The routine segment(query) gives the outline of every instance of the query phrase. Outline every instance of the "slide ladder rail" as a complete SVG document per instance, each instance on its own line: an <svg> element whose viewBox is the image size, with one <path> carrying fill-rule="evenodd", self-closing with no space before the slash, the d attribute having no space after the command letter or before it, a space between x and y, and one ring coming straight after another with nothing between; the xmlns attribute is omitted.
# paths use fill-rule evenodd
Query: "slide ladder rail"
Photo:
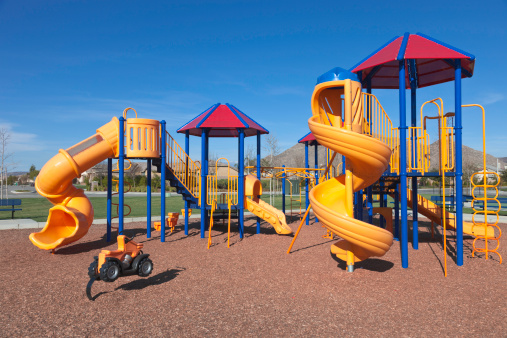
<svg viewBox="0 0 507 338"><path fill-rule="evenodd" d="M394 127L392 122L375 95L367 93L362 93L364 113L364 118L365 122L363 126L363 133L388 145L392 153L390 161L391 172L399 173L399 136L398 129Z"/></svg>
<svg viewBox="0 0 507 338"><path fill-rule="evenodd" d="M189 157L181 147L167 131L166 134L166 166L172 171L174 175L185 188L189 191L192 196L200 201L199 197L201 188L200 183L201 167Z"/></svg>
<svg viewBox="0 0 507 338"><path fill-rule="evenodd" d="M471 176L471 182L473 186L472 194L473 198L472 204L474 212L472 220L473 222L473 227L482 227L485 233L476 235L476 237L473 242L473 249L472 256L474 256L476 252L485 252L485 257L487 260L490 252L496 253L499 257L499 263L502 264L502 257L497 251L500 244L501 230L498 225L499 217L498 213L501 208L501 204L498 198L498 186L500 183L500 176L495 172L488 172L486 169L486 154L485 131L485 110L481 105L475 104L468 104L461 107L479 107L482 111L482 125L483 147L483 171L475 173ZM489 201L497 203L497 210L488 210L488 203ZM474 191L478 188L483 188L483 197L477 197ZM483 205L483 210L476 209L475 201L482 201ZM476 184L474 178L477 175L482 175L482 183ZM495 184L488 184L488 175L493 175L494 177ZM494 223L489 223L488 216L496 215ZM495 192L493 197L488 196L488 189L494 189ZM489 241L495 241L496 245L493 249L489 246ZM482 241L484 243L484 247L478 247L478 241ZM482 215L477 218L482 218L482 222L476 219L476 215ZM489 230L493 229L493 233L491 236ZM497 234L494 232L496 228Z"/></svg>

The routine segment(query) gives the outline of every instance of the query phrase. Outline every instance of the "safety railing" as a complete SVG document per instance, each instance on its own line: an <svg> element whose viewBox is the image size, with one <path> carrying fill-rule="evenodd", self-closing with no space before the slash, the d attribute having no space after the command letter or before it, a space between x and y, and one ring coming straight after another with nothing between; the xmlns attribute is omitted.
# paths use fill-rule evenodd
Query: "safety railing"
<svg viewBox="0 0 507 338"><path fill-rule="evenodd" d="M225 158L221 158L216 161L215 168L215 174L207 176L207 181L208 193L206 197L206 201L207 205L212 205L213 201L217 201L222 200L227 204L229 200L232 205L238 205L238 175L230 175L230 168L229 161ZM227 163L227 178L223 178L227 180L227 191L223 192L219 191L218 182L220 178L218 176L218 164L220 160L225 160Z"/></svg>
<svg viewBox="0 0 507 338"><path fill-rule="evenodd" d="M391 171L394 172L399 172L399 142L398 129L393 127L393 123L375 96L367 93L362 93L363 97L364 118L363 133L372 137L384 143L390 147L392 153L390 161Z"/></svg>
<svg viewBox="0 0 507 338"><path fill-rule="evenodd" d="M421 127L409 127L409 135L407 139L407 146L408 170L410 171L415 170L424 173L429 171L430 163L430 156L429 137L425 130Z"/></svg>
<svg viewBox="0 0 507 338"><path fill-rule="evenodd" d="M200 181L201 169L199 165L195 163L181 147L172 137L167 131L166 133L166 164L172 171L175 176L195 198L199 198L200 192Z"/></svg>

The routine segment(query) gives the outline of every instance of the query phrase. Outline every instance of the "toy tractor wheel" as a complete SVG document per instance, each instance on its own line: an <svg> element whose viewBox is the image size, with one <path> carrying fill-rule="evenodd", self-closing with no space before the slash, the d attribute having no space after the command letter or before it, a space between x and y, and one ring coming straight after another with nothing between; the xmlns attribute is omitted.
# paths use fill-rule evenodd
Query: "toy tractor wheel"
<svg viewBox="0 0 507 338"><path fill-rule="evenodd" d="M116 262L110 261L103 264L100 269L99 276L100 274L100 279L106 282L113 282L119 277L120 273L120 268L119 266Z"/></svg>
<svg viewBox="0 0 507 338"><path fill-rule="evenodd" d="M146 258L142 259L138 266L138 275L142 277L146 277L150 275L153 269L153 263L149 258Z"/></svg>
<svg viewBox="0 0 507 338"><path fill-rule="evenodd" d="M98 270L97 272L98 264L97 259L90 264L90 265L88 269L88 273L89 277L95 279L95 280L99 279Z"/></svg>

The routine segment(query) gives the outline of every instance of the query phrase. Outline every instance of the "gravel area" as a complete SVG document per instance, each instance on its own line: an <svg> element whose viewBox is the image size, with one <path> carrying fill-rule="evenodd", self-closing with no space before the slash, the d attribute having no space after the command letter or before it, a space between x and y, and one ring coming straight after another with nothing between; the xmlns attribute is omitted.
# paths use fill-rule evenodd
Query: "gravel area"
<svg viewBox="0 0 507 338"><path fill-rule="evenodd" d="M88 266L101 249L115 249L116 243L105 243L105 226L94 225L82 240L53 254L36 248L28 240L29 230L4 230L0 232L0 250L4 263L1 274L2 286L2 309L0 316L3 336L119 336L127 334L147 336L336 336L344 334L348 336L505 336L507 329L507 308L506 262L499 264L497 256L471 258L472 238L466 236L464 266L455 266L452 248L448 257L448 278L443 275L443 254L439 234L432 240L424 223L420 222L421 233L419 250L409 249L409 269L402 269L398 241L386 255L357 264L355 273L346 273L344 264L333 258L329 250L333 240L322 238L326 231L318 224L304 226L291 254L285 254L293 237L276 235L273 229L263 223L262 234L256 235L253 221L248 221L244 240L240 240L235 227L231 239L231 247L227 249L227 225L217 224L212 232L214 245L207 250L207 239L201 239L198 233L199 219L193 219L190 235L184 237L181 220L174 233L167 232L166 242L161 244L158 231L148 240L143 222L125 225L126 235L136 235L135 240L144 243L144 252L149 253L154 263L154 271L150 277L125 276L112 283L95 282L92 291L96 301L89 301L85 294ZM504 240L499 251L507 259L506 245ZM502 225L503 232L507 235L507 225ZM293 222L290 226L295 229L299 223ZM454 237L449 231L451 246Z"/></svg>

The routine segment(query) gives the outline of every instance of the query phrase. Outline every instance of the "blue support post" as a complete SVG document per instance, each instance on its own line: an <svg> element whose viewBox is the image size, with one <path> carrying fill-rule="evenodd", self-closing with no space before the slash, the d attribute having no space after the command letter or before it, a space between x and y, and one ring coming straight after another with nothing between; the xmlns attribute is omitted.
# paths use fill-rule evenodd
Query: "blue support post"
<svg viewBox="0 0 507 338"><path fill-rule="evenodd" d="M152 161L151 159L147 159L147 238L151 238L151 213L152 209L151 190L151 173ZM163 170L165 170L165 166L162 166Z"/></svg>
<svg viewBox="0 0 507 338"><path fill-rule="evenodd" d="M305 202L306 208L307 210L310 204L309 201L309 180L310 179L306 178L305 193ZM308 148L308 141L305 141L305 167L307 170L309 167ZM306 225L309 225L309 214L308 217L306 219ZM307 178L309 174L309 172L310 171L306 170L306 174Z"/></svg>
<svg viewBox="0 0 507 338"><path fill-rule="evenodd" d="M282 165L283 169L282 180L282 211L285 215L286 209L285 197L286 195L286 178L285 169L285 165Z"/></svg>
<svg viewBox="0 0 507 338"><path fill-rule="evenodd" d="M166 207L165 191L166 177L166 121L162 120L160 123L161 127L161 133L160 138L161 146L160 144L161 154L161 242L165 242L165 237L166 223L165 219Z"/></svg>
<svg viewBox="0 0 507 338"><path fill-rule="evenodd" d="M407 173L406 169L407 165L407 145L405 141L407 137L406 114L406 86L405 79L406 73L405 66L405 62L403 59L399 61L399 93L400 121L399 131L400 133L400 174L401 196L401 244L402 268L408 268L408 235L407 212Z"/></svg>
<svg viewBox="0 0 507 338"><path fill-rule="evenodd" d="M413 218L412 227L412 241L413 249L418 250L418 207L417 203L412 203ZM411 80L411 127L417 127L417 116L416 93L416 87L415 80ZM412 163L416 164L418 156L417 151L417 141L416 136L413 132L410 136L411 137L412 157ZM412 176L411 180L412 182L412 201L417 201L418 191L417 180L418 180L417 176ZM423 121L419 122L422 123Z"/></svg>
<svg viewBox="0 0 507 338"><path fill-rule="evenodd" d="M462 167L462 114L461 81L461 60L456 58L455 65L456 63L455 72L455 124L454 131L455 135L456 163L455 180L456 178L456 239L457 265L462 267L463 263L463 193L462 174L463 176Z"/></svg>
<svg viewBox="0 0 507 338"><path fill-rule="evenodd" d="M205 238L206 214L207 214L206 207L207 185L208 164L206 155L207 143L208 131L206 128L202 128L201 137L201 188L200 197L201 207L200 205L201 213L201 227L200 231L201 238Z"/></svg>
<svg viewBox="0 0 507 338"><path fill-rule="evenodd" d="M379 195L379 207L385 207L385 201L384 197L385 197L384 193L382 192ZM380 217L380 222L379 220L380 227L385 228L385 224L384 219L383 217ZM385 181L381 180L379 183L381 190L382 191L384 190L385 185Z"/></svg>
<svg viewBox="0 0 507 338"><path fill-rule="evenodd" d="M119 120L119 189L119 212L118 210L119 216L118 235L123 235L124 221L124 167L125 151L124 144L125 124L125 120L122 115Z"/></svg>
<svg viewBox="0 0 507 338"><path fill-rule="evenodd" d="M112 158L108 158L107 166L108 170L107 183L107 237L107 242L111 242L111 229L112 225L111 224L112 217L111 213L112 201Z"/></svg>
<svg viewBox="0 0 507 338"><path fill-rule="evenodd" d="M185 220L184 231L185 235L188 235L189 227L189 207L188 209L189 201L185 199ZM185 152L189 157L189 130L185 130ZM188 160L188 158L187 157L186 160L186 182L188 188L189 177Z"/></svg>
<svg viewBox="0 0 507 338"><path fill-rule="evenodd" d="M399 241L400 239L400 212L399 193L399 184L396 184L395 195L394 201L395 205L394 207L395 211L395 216L394 235L394 239Z"/></svg>
<svg viewBox="0 0 507 338"><path fill-rule="evenodd" d="M368 218L368 223L372 224L373 222L373 203L372 188L370 185L367 189L367 196ZM367 100L367 103L366 108L368 113L367 115L371 121L371 115L372 117L371 111L370 100ZM371 82L371 78L369 78L367 82L367 93L370 94L372 93ZM373 125L370 120L370 134L372 134L372 131Z"/></svg>
<svg viewBox="0 0 507 338"><path fill-rule="evenodd" d="M257 132L257 177L260 181L261 179L261 135L259 129ZM257 234L260 234L260 219L258 216L256 222L257 230ZM259 196L258 196L259 198L261 197Z"/></svg>
<svg viewBox="0 0 507 338"><path fill-rule="evenodd" d="M315 165L314 163L315 169L318 169L318 144L319 143L315 142L314 149ZM315 170L315 185L317 185L319 181L319 175L317 170ZM315 217L315 222L318 222L318 220L316 216Z"/></svg>
<svg viewBox="0 0 507 338"><path fill-rule="evenodd" d="M245 136L243 127L238 130L238 192L238 205L239 203L238 209L239 237L242 239L244 235L244 211L245 193L244 170L244 138Z"/></svg>

